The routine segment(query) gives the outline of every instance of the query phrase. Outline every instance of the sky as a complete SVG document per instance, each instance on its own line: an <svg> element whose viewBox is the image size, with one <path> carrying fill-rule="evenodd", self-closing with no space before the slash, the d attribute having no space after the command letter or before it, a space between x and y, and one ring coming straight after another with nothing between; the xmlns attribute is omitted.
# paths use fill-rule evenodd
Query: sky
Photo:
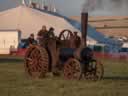
<svg viewBox="0 0 128 96"><path fill-rule="evenodd" d="M109 16L107 15L112 16L128 16L128 5L127 7L128 3L128 0L91 0L89 0L93 2L94 1L94 5L92 6L95 7L91 10L89 10L89 15L94 16ZM58 10L58 12L66 16L79 16L82 10L84 9L88 9L85 5L89 4L88 3L87 0L44 0L47 2L54 1L55 3L55 5ZM21 5L21 0L0 0L0 11L7 10L7 9L15 7L19 5L20 3ZM31 1L37 2L41 2L41 0L33 0ZM29 0L25 0L27 1Z"/></svg>
<svg viewBox="0 0 128 96"><path fill-rule="evenodd" d="M71 16L78 15L81 13L79 11L83 8L81 7L83 2L85 1L83 0L78 1L80 0L54 0L56 8L58 9L58 12L67 16ZM21 4L21 0L0 0L0 11L6 10L7 9L12 8L20 4ZM37 2L41 2L41 0L31 0ZM51 1L53 0L45 0L46 2ZM27 1L29 0L25 0ZM73 6L72 4L73 2Z"/></svg>

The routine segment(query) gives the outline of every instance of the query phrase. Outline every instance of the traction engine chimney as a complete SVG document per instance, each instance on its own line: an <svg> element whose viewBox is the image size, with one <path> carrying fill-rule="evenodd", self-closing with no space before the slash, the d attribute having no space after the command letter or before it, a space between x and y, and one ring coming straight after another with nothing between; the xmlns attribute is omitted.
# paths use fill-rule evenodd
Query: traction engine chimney
<svg viewBox="0 0 128 96"><path fill-rule="evenodd" d="M82 43L85 48L87 45L87 36L88 22L88 13L86 12L82 12L81 15L81 24L82 38Z"/></svg>

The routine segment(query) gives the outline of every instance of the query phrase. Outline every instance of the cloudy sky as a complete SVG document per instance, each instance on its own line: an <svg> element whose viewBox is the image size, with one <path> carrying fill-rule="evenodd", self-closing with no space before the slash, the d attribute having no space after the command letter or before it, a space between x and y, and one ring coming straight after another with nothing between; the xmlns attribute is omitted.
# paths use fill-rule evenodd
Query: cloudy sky
<svg viewBox="0 0 128 96"><path fill-rule="evenodd" d="M127 7L128 3L128 0L91 0L92 2L94 1L94 6L93 10L90 11L90 15L102 16L105 15L105 16L108 15L120 16L124 16L128 15L128 5ZM45 0L46 2L53 1L55 2L56 7L61 14L63 14L67 16L75 16L80 15L80 13L83 8L83 6L86 8L84 5L86 5L86 4L88 0ZM20 3L21 5L21 0L0 0L0 11L1 11L11 8L18 6ZM41 2L41 0L31 0L37 2ZM27 1L29 0L25 0Z"/></svg>

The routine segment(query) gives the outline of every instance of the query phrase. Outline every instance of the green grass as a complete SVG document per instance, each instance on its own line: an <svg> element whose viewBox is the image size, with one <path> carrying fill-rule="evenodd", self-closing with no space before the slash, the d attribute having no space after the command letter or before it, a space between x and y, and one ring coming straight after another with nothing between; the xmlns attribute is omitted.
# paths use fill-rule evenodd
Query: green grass
<svg viewBox="0 0 128 96"><path fill-rule="evenodd" d="M104 79L100 81L95 82L93 81L82 80L78 81L70 81L65 80L61 77L54 77L51 75L44 79L31 79L26 76L28 75L25 75L23 61L12 61L0 62L0 96L128 96L128 62L126 61L105 60L104 60L100 60L103 62L105 70Z"/></svg>

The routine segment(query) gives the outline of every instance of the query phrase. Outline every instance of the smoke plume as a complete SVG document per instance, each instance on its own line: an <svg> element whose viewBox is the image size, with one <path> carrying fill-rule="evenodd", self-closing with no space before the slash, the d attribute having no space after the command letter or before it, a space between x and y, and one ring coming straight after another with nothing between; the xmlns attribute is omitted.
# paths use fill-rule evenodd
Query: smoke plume
<svg viewBox="0 0 128 96"><path fill-rule="evenodd" d="M94 12L99 14L102 13L100 14L105 14L105 13L109 15L109 14L112 15L128 15L128 10L127 12L128 8L128 0L85 0L85 3L83 4L82 11L85 12L89 12L93 13Z"/></svg>
<svg viewBox="0 0 128 96"><path fill-rule="evenodd" d="M94 10L96 5L94 4L96 4L96 0L85 0L84 4L83 5L82 12L88 12Z"/></svg>

